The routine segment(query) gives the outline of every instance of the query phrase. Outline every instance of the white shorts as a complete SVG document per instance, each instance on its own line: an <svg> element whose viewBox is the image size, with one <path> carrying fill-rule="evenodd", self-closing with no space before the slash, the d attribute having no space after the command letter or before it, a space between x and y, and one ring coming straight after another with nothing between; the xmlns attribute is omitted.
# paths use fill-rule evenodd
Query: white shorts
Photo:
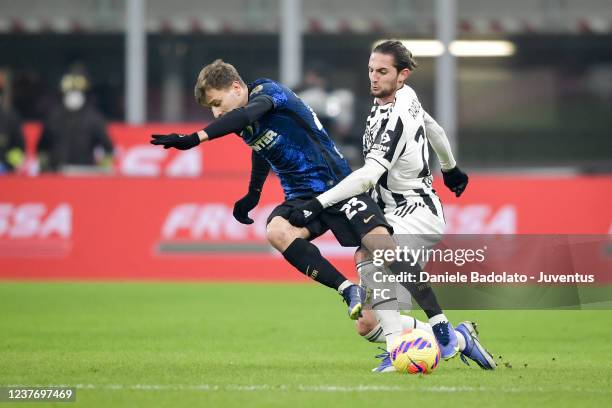
<svg viewBox="0 0 612 408"><path fill-rule="evenodd" d="M442 238L445 228L445 222L442 214L436 215L426 206L417 205L413 211L404 214L404 211L396 211L385 214L385 217L394 230L394 237L397 243L401 247L406 247L416 250L422 248L426 250L436 245ZM411 296L408 290L400 284L396 284L396 294L398 301L400 310L407 311L411 310ZM421 264L421 268L426 265ZM396 213L403 214L398 216ZM438 208L442 208L440 204Z"/></svg>
<svg viewBox="0 0 612 408"><path fill-rule="evenodd" d="M394 235L436 235L440 236L444 233L445 227L445 221L442 214L435 215L430 208L417 201L415 207L412 211L402 211L403 206L391 212L386 212L385 217L394 229ZM437 211L443 207L440 204ZM439 201L437 197L431 197Z"/></svg>

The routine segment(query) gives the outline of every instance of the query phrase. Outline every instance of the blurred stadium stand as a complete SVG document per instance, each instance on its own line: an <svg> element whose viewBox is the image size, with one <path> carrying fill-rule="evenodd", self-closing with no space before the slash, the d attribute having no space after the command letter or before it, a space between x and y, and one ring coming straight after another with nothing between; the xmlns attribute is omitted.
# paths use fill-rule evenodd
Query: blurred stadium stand
<svg viewBox="0 0 612 408"><path fill-rule="evenodd" d="M462 58L458 60L458 116L459 153L464 163L470 168L567 167L587 171L609 171L612 140L607 133L612 126L612 54L612 9L607 1L524 0L511 2L462 0L458 8L458 37L464 39L505 39L515 42L517 53L511 58ZM39 120L50 110L57 95L55 84L68 64L78 61L86 65L93 82L92 97L109 120L122 120L124 116L124 12L123 2L115 0L49 1L0 1L0 66L13 71L14 105L25 120ZM248 81L262 75L278 79L278 0L230 0L218 2L147 0L148 53L148 119L154 121L205 121L211 117L192 102L193 80L200 67L215 58L221 57L235 64ZM432 38L434 34L434 2L423 0L386 0L377 2L342 0L331 1L303 1L304 62L323 61L332 67L327 78L336 87L354 90L357 102L352 137L359 138L369 103L365 63L369 48L375 40L386 37ZM434 59L420 57L421 66L411 80L426 109L433 111Z"/></svg>
<svg viewBox="0 0 612 408"><path fill-rule="evenodd" d="M524 32L610 32L610 20L612 13L607 0L570 1L566 0L516 0L511 2L500 0L460 0L458 10L459 27L462 32L485 34L504 32L511 33ZM426 0L381 0L374 2L367 0L310 0L303 2L304 28L310 32L342 32L399 31L407 34L430 33L434 19L433 12L434 1ZM150 31L173 31L181 33L200 31L213 33L232 32L276 32L278 28L278 0L227 0L220 2L204 2L196 0L176 0L172 2L161 0L147 0L147 22ZM0 19L0 32L22 31L27 32L55 31L64 33L72 31L123 31L123 0L22 0L18 2L3 0L0 4L2 11Z"/></svg>

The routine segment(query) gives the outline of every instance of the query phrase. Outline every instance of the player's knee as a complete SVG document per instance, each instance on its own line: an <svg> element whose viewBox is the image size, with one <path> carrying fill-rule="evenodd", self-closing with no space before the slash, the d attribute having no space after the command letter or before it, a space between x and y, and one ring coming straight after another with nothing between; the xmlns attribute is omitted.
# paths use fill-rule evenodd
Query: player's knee
<svg viewBox="0 0 612 408"><path fill-rule="evenodd" d="M396 243L393 236L389 234L388 230L384 227L380 226L375 228L362 238L362 245L375 256L382 251L395 251Z"/></svg>
<svg viewBox="0 0 612 408"><path fill-rule="evenodd" d="M277 248L284 245L289 238L289 235L286 226L275 217L267 226L266 231L266 238L273 246Z"/></svg>
<svg viewBox="0 0 612 408"><path fill-rule="evenodd" d="M372 329L374 327L370 327L370 326L367 322L363 322L362 319L360 319L356 321L355 326L357 332L360 336L364 336L368 334Z"/></svg>
<svg viewBox="0 0 612 408"><path fill-rule="evenodd" d="M369 252L365 248L361 247L355 252L354 256L354 260L355 264L359 264L363 262L371 259L371 256Z"/></svg>
<svg viewBox="0 0 612 408"><path fill-rule="evenodd" d="M378 322L371 311L368 310L364 312L362 317L357 320L355 324L355 328L357 332L360 336L366 336L372 333L378 324Z"/></svg>
<svg viewBox="0 0 612 408"><path fill-rule="evenodd" d="M273 218L266 228L266 237L270 244L278 250L282 252L297 238L303 237L299 229L290 225L288 221L281 217L278 216Z"/></svg>

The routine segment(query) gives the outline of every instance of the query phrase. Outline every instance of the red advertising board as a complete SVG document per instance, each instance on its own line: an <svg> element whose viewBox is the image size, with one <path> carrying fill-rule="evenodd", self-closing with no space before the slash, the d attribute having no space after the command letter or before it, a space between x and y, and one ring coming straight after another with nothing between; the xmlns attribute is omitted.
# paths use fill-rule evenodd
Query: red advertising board
<svg viewBox="0 0 612 408"><path fill-rule="evenodd" d="M247 175L250 170L250 160L251 150L235 135L230 135L221 139L206 144L205 148L182 151L174 149L162 149L149 143L151 134L182 133L190 133L202 128L204 124L184 123L175 124L159 123L151 123L141 126L134 126L121 123L111 123L108 127L108 132L115 148L113 167L113 173L117 175L135 177L199 177L204 174L213 175ZM24 125L24 134L26 141L28 161L21 173L27 175L34 175L38 173L36 163L36 146L42 130L41 123L31 122Z"/></svg>

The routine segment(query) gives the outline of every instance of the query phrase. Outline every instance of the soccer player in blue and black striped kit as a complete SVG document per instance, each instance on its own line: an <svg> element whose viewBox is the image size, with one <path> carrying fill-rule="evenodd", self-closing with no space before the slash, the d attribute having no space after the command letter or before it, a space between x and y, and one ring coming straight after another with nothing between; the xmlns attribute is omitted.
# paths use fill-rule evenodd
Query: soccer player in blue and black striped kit
<svg viewBox="0 0 612 408"><path fill-rule="evenodd" d="M234 133L238 134L252 149L252 173L248 194L236 203L234 215L240 222L248 224L253 222L248 216L248 212L257 205L262 187L271 168L278 176L285 194L285 202L274 210L267 220L267 236L272 245L298 270L322 284L338 291L349 305L349 316L353 319L360 317L363 300L363 289L346 278L323 257L316 246L309 242L329 229L320 221L303 230L292 226L282 217L289 213L295 204L300 204L335 185L352 171L316 118L316 114L290 90L271 80L260 79L247 86L232 65L218 60L203 69L196 84L196 99L199 104L210 107L217 119L204 129L190 135L154 135L151 143L181 149L189 149L203 142ZM385 217L381 216L376 220L372 220L367 226L386 225ZM354 239L350 228L347 240Z"/></svg>
<svg viewBox="0 0 612 408"><path fill-rule="evenodd" d="M362 288L348 280L322 256L318 249L310 241L331 229L341 246L364 247L371 251L378 249L394 249L396 244L391 236L392 230L377 204L366 194L357 195L320 211L320 216L310 221L302 228L291 225L289 221L294 208L299 207L313 198L335 186L352 171L320 123L315 113L289 89L269 79L259 79L247 86L234 67L219 59L201 69L194 92L198 103L211 108L216 120L204 129L188 135L173 134L153 136L151 143L165 148L190 149L204 142L236 132L252 149L252 171L248 194L236 203L233 214L241 223L252 223L247 213L257 205L262 187L270 169L278 175L287 200L274 209L267 220L267 239L296 269L322 284L338 291L348 304L350 318L356 319L361 315L364 293ZM443 350L443 357L450 358L457 354L458 348L455 331L442 312L431 287L417 282L406 287L428 316L437 316L440 323L435 335ZM388 266L395 273L406 271L407 264L396 263Z"/></svg>

